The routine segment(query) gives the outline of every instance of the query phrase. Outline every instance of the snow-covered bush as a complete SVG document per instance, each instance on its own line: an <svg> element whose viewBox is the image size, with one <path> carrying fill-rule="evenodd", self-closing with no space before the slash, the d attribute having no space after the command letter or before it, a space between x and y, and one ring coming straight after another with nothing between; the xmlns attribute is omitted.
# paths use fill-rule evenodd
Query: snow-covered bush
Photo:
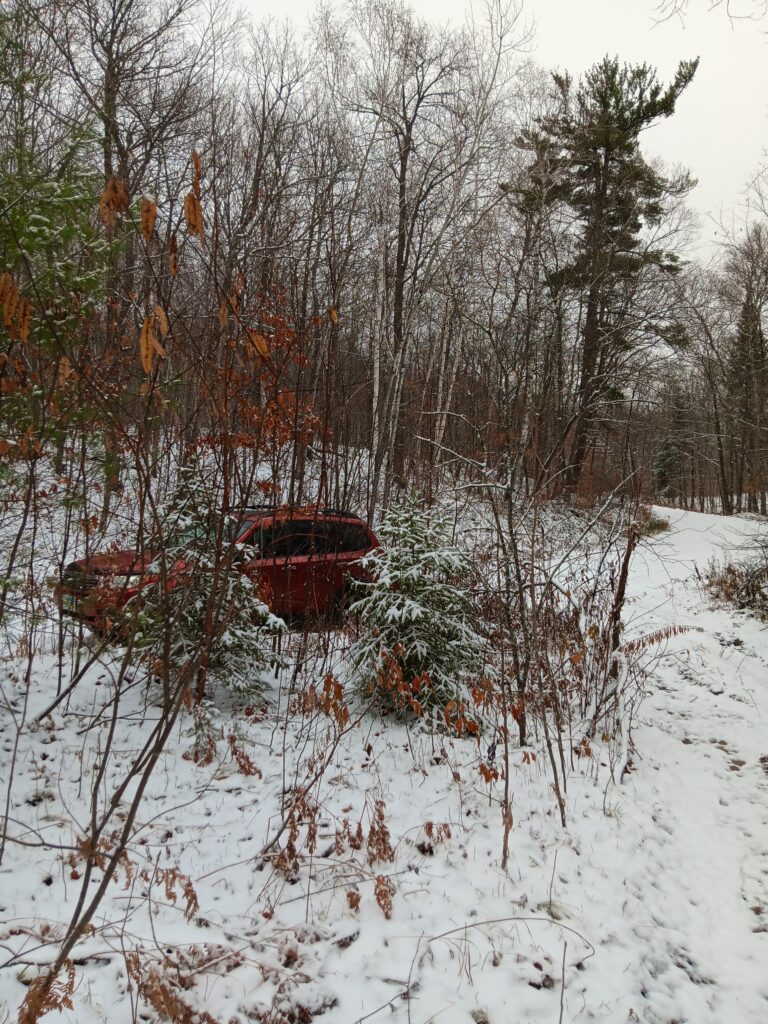
<svg viewBox="0 0 768 1024"><path fill-rule="evenodd" d="M716 597L733 604L739 608L751 610L762 619L768 619L768 550L764 550L758 555L722 564L712 560L704 573L704 585Z"/></svg>
<svg viewBox="0 0 768 1024"><path fill-rule="evenodd" d="M414 715L431 727L450 727L475 733L479 726L472 712L471 683L483 677L485 645L478 629L478 610L469 588L472 575L471 561L451 542L449 522L425 509L418 500L408 500L389 509L378 530L383 546L361 559L370 580L356 584L360 597L351 607L362 627L361 635L350 651L359 680L370 690L380 710Z"/></svg>
<svg viewBox="0 0 768 1024"><path fill-rule="evenodd" d="M178 677L182 672L195 683L195 702L202 700L208 681L245 694L261 687L270 659L265 648L273 635L285 627L281 620L272 615L259 595L257 583L239 571L237 561L244 552L233 548L230 521L217 513L210 483L194 467L183 470L181 482L162 519L161 548L149 570L157 575L159 581L141 589L129 610L134 644L157 673Z"/></svg>

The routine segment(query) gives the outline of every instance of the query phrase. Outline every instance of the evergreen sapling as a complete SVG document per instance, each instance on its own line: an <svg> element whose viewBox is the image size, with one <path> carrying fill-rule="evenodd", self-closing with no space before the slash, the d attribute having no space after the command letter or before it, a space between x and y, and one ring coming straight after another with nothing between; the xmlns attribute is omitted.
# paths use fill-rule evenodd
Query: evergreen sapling
<svg viewBox="0 0 768 1024"><path fill-rule="evenodd" d="M258 592L258 584L237 568L244 551L233 546L236 521L215 512L215 495L195 466L183 469L181 482L163 518L162 553L149 569L158 575L158 582L142 589L136 599L134 624L134 643L151 664L166 660L170 675L184 671L197 680L196 702L203 700L207 681L248 696L264 684L269 663L275 659L265 651L269 639L284 628L284 623L270 612Z"/></svg>
<svg viewBox="0 0 768 1024"><path fill-rule="evenodd" d="M478 630L476 605L469 590L473 570L469 558L451 542L448 520L426 510L420 502L412 499L389 508L379 528L383 546L360 559L370 579L355 585L360 596L350 608L362 625L361 635L351 649L351 658L360 682L370 691L379 710L418 717L428 729L451 727L476 733L479 723L464 716L472 706L471 683L483 677L485 644Z"/></svg>

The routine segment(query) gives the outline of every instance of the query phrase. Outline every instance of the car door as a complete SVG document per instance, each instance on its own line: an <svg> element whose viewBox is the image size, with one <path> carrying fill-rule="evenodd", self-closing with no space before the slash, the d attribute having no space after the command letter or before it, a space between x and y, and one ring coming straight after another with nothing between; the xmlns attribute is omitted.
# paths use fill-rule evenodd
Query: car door
<svg viewBox="0 0 768 1024"><path fill-rule="evenodd" d="M305 615L325 615L333 606L336 594L339 588L339 578L336 566L338 547L334 532L334 524L319 516L315 519L301 521L301 549L291 560L295 612Z"/></svg>
<svg viewBox="0 0 768 1024"><path fill-rule="evenodd" d="M261 525L258 538L258 557L247 566L250 575L258 574L264 588L266 598L272 611L281 616L287 616L303 613L307 603L307 594L309 587L309 568L312 527L311 521L294 519L276 519Z"/></svg>
<svg viewBox="0 0 768 1024"><path fill-rule="evenodd" d="M315 614L324 615L332 608L338 588L338 574L336 570L337 546L333 523L319 519L313 523L310 558L308 565L308 587L307 591L308 611Z"/></svg>
<svg viewBox="0 0 768 1024"><path fill-rule="evenodd" d="M321 610L329 612L342 597L349 586L349 581L362 575L360 568L356 564L360 557L372 547L370 536L364 524L331 520L322 524L325 531L325 553L316 573L318 580L315 586L318 598L322 603Z"/></svg>

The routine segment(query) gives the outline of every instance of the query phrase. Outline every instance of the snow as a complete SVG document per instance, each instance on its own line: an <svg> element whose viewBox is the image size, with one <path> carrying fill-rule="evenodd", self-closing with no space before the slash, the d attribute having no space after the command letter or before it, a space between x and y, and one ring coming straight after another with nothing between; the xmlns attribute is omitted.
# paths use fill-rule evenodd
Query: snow
<svg viewBox="0 0 768 1024"><path fill-rule="evenodd" d="M94 929L75 949L74 1006L49 1019L82 1023L161 1019L129 980L126 953L139 949L145 978L152 965L174 984L179 997L219 1021L434 1024L523 1024L585 1021L708 1024L763 1024L768 1018L768 770L766 627L748 614L715 604L701 589L695 570L738 549L765 529L761 521L658 509L671 529L641 544L631 572L625 641L671 626L690 627L647 650L646 695L634 722L630 766L621 783L612 778L612 750L597 739L567 777L567 827L562 829L544 760L533 748L512 751L513 823L508 871L501 870L500 782L484 783L475 741L418 736L401 724L376 722L361 710L343 730L330 716L289 706L301 688L333 671L344 681L344 662L322 634L292 635L280 682L258 707L236 713L227 695L217 698L216 728L222 730L213 762L199 765L181 756L193 746L189 718L181 722L149 782L129 846L130 868L120 868L93 920ZM115 666L105 654L52 716L34 722L55 696L59 663L49 654L35 658L26 702L22 661L6 663L0 694L1 798L10 780L9 835L0 875L0 1021L15 1020L31 979L52 957L78 897L82 864L75 848L90 814L90 780L107 735ZM152 694L139 678L124 691L99 806L122 778L157 717ZM275 862L283 811L302 787L316 803L317 844L310 853L306 812L294 823L299 860L281 872ZM200 904L187 921L181 883L166 885L173 867L190 879ZM262 775L242 775L226 737L232 732ZM366 842L377 820L377 800L390 839ZM391 889L391 916L386 918L373 893ZM122 827L129 790L106 831ZM360 848L351 840L360 821L364 838ZM17 723L23 719L11 780Z"/></svg>

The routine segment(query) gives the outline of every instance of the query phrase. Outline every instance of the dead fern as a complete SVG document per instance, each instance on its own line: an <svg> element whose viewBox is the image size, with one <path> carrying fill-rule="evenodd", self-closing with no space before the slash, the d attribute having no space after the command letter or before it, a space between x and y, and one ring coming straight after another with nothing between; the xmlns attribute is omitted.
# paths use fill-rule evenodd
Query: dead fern
<svg viewBox="0 0 768 1024"><path fill-rule="evenodd" d="M424 826L424 837L416 843L416 848L423 856L432 856L434 853L434 847L444 841L451 838L451 829L449 823L442 823L436 824L428 820Z"/></svg>
<svg viewBox="0 0 768 1024"><path fill-rule="evenodd" d="M67 959L63 967L64 977L54 976L48 973L33 980L21 1005L17 1024L35 1024L44 1015L54 1010L60 1011L73 1008L72 998L75 982L75 970L73 962Z"/></svg>
<svg viewBox="0 0 768 1024"><path fill-rule="evenodd" d="M189 876L180 871L176 866L168 868L156 868L154 874L154 880L163 885L166 899L173 905L177 904L180 895L185 904L185 918L189 921L196 915L199 909L199 900L193 884Z"/></svg>
<svg viewBox="0 0 768 1024"><path fill-rule="evenodd" d="M376 800L367 840L367 848L368 862L371 866L378 861L393 861L395 856L391 843L390 833L384 818L385 804L383 800Z"/></svg>
<svg viewBox="0 0 768 1024"><path fill-rule="evenodd" d="M106 870L116 844L113 838L101 837L94 846L91 841L90 837L82 837L77 844L77 850L70 853L67 857L66 862L70 868L70 877L75 880L81 877L81 873L79 869L81 862L89 863L100 871ZM124 874L123 889L128 890L137 874L138 869L128 856L127 851L123 850L118 857L118 863ZM119 884L120 880L119 870L115 870L112 881Z"/></svg>
<svg viewBox="0 0 768 1024"><path fill-rule="evenodd" d="M194 1008L182 998L176 989L176 982L154 965L144 970L140 955L136 950L126 955L127 973L135 985L141 998L153 1008L162 1020L169 1021L173 1024L219 1024L209 1013Z"/></svg>
<svg viewBox="0 0 768 1024"><path fill-rule="evenodd" d="M624 644L620 649L622 653L628 656L636 655L649 648L656 646L664 641L691 631L703 632L701 626L670 625L632 640Z"/></svg>
<svg viewBox="0 0 768 1024"><path fill-rule="evenodd" d="M247 753L238 743L238 739L235 733L230 733L227 738L229 746L233 759L237 765L239 773L246 776L254 776L258 778L263 777L260 769L256 766Z"/></svg>
<svg viewBox="0 0 768 1024"><path fill-rule="evenodd" d="M344 817L341 828L336 830L335 837L335 851L338 857L343 855L347 846L353 850L361 850L365 838L362 823L358 822L354 832L348 819Z"/></svg>
<svg viewBox="0 0 768 1024"><path fill-rule="evenodd" d="M379 874L376 878L374 893L377 904L382 911L386 919L390 919L392 914L394 888L392 882L385 876Z"/></svg>
<svg viewBox="0 0 768 1024"><path fill-rule="evenodd" d="M289 806L286 818L288 837L285 845L276 859L275 866L288 878L294 878L300 863L299 840L302 826L306 826L306 838L304 846L310 855L316 851L318 826L317 821L319 810L317 804L305 790L299 790L293 797Z"/></svg>

